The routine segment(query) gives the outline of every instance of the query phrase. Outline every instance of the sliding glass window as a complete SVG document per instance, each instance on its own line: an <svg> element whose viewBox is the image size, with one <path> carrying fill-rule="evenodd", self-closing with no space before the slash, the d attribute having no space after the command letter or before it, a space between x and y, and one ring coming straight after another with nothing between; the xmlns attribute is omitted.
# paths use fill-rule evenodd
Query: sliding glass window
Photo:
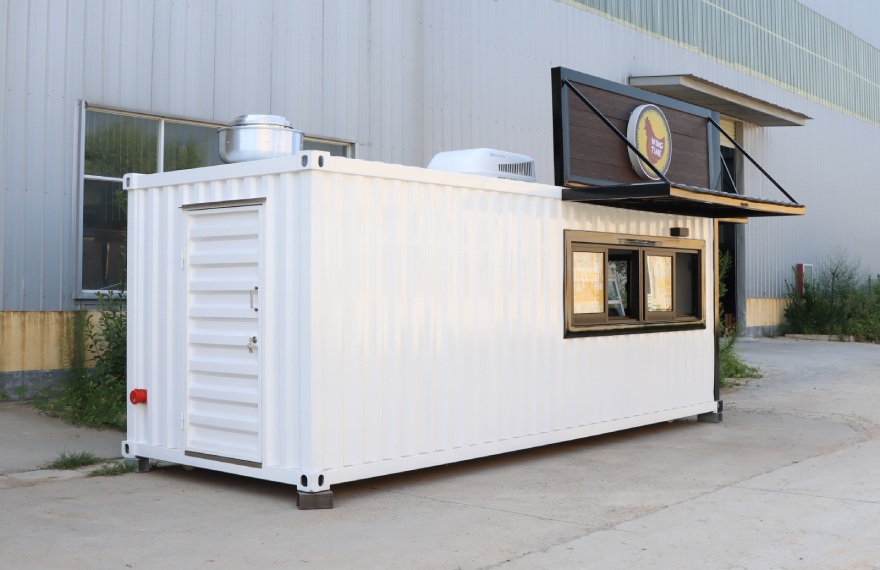
<svg viewBox="0 0 880 570"><path fill-rule="evenodd" d="M663 329L705 327L702 267L705 243L700 240L576 231L565 231L565 312L566 334L609 334L627 332L646 332Z"/></svg>

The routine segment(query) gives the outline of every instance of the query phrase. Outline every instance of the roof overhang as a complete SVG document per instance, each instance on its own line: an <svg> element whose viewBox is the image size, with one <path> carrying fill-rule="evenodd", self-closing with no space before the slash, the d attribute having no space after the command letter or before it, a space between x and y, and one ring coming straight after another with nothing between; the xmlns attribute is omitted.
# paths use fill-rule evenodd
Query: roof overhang
<svg viewBox="0 0 880 570"><path fill-rule="evenodd" d="M783 202L718 191L717 186L722 174L719 139L719 112L687 102L558 67L551 70L554 93L553 103L555 184L563 187L562 200L667 214L685 215L743 222L752 217L805 215L807 209L798 203L734 140L735 147L762 172L791 202ZM633 110L643 103L653 104L670 117L670 135L681 142L674 152L676 157L665 174L654 168L654 181L647 181L632 168L631 152L640 153L623 133L628 130ZM644 164L650 161L644 154L637 154Z"/></svg>
<svg viewBox="0 0 880 570"><path fill-rule="evenodd" d="M638 210L716 218L729 218L738 220L755 217L804 215L806 210L802 204L786 203L686 186L672 185L662 181L636 184L601 186L570 187L562 189L562 200L567 201L584 202L601 205Z"/></svg>
<svg viewBox="0 0 880 570"><path fill-rule="evenodd" d="M762 126L804 126L806 121L812 118L802 114L710 82L704 79L691 75L666 75L664 76L634 76L629 78L629 84L635 87L716 111L724 115Z"/></svg>

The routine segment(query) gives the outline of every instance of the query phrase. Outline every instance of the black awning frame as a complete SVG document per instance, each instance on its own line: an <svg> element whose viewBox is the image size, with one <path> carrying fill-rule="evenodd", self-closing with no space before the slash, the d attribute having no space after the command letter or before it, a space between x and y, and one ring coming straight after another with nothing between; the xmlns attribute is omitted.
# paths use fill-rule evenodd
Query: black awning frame
<svg viewBox="0 0 880 570"><path fill-rule="evenodd" d="M683 214L717 218L736 218L762 216L801 215L805 214L805 207L797 202L763 167L710 116L705 118L724 136L771 182L789 199L790 203L760 199L678 184L671 181L651 163L627 137L609 121L607 117L590 101L577 88L568 78L561 77L560 89L567 87L630 149L659 177L659 181L631 184L607 184L567 186L562 193L562 201L587 202L632 209Z"/></svg>

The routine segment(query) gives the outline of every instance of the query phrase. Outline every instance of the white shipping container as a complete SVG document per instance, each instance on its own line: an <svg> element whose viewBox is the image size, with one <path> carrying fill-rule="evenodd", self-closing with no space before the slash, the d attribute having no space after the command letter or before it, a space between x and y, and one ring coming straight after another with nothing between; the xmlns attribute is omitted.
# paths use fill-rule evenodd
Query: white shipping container
<svg viewBox="0 0 880 570"><path fill-rule="evenodd" d="M672 228L688 228L692 240L704 240L702 292L704 321L714 316L714 222L707 218L649 213L562 201L559 187L333 157L319 151L291 157L148 175L126 175L124 185L129 194L128 298L128 389L146 391L146 403L129 404L124 456L161 460L296 485L301 495L328 491L333 484L570 440L719 410L714 393L714 333L711 326L681 330L567 338L564 311L565 229L668 238Z"/></svg>

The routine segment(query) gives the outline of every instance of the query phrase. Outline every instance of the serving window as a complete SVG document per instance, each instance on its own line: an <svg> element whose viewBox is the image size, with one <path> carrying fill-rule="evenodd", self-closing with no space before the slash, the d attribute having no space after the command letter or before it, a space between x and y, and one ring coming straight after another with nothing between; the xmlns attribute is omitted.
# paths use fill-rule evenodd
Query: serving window
<svg viewBox="0 0 880 570"><path fill-rule="evenodd" d="M687 328L705 328L703 289L703 263L705 243L699 240L577 231L565 231L565 307L566 335L630 333Z"/></svg>

